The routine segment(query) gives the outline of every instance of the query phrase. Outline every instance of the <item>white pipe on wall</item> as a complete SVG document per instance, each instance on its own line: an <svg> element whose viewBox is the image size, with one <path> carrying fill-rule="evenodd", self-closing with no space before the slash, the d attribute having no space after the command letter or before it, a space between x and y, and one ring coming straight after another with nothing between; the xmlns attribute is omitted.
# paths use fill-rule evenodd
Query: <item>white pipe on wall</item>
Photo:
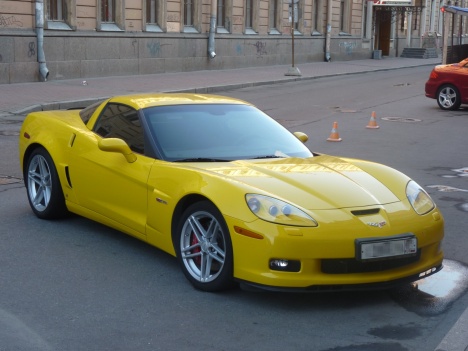
<svg viewBox="0 0 468 351"><path fill-rule="evenodd" d="M216 17L217 11L217 0L211 0L211 6L210 27L209 31L208 48L208 55L210 59L214 59L216 55L215 50L215 37L216 29L217 15Z"/></svg>
<svg viewBox="0 0 468 351"><path fill-rule="evenodd" d="M37 60L39 64L39 71L40 77L42 81L47 81L48 76L50 71L47 69L44 51L43 47L44 21L44 5L43 0L36 0L35 7L35 19L37 42Z"/></svg>
<svg viewBox="0 0 468 351"><path fill-rule="evenodd" d="M332 24L331 26L332 20L332 0L328 0L327 3L327 17L326 38L326 44L325 61L330 63L331 59L330 47L331 43L331 36Z"/></svg>

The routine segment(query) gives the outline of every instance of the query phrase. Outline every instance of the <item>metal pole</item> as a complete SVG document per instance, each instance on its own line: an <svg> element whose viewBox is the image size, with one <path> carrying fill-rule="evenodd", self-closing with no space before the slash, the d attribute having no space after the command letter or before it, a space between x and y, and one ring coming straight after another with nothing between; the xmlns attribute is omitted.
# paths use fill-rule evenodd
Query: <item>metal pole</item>
<svg viewBox="0 0 468 351"><path fill-rule="evenodd" d="M294 38L295 24L294 20L295 22L294 1L291 5L292 9L291 10L291 18L292 16L291 25L292 44L292 65L293 69L295 65L294 58L294 51L295 53L294 44Z"/></svg>
<svg viewBox="0 0 468 351"><path fill-rule="evenodd" d="M292 43L292 65L285 74L287 76L301 76L301 74L299 70L295 65L295 61L294 52L295 51L294 44L294 33L295 27L294 29L295 17L294 6L295 2L298 2L298 0L290 0L291 10L291 19L290 23Z"/></svg>

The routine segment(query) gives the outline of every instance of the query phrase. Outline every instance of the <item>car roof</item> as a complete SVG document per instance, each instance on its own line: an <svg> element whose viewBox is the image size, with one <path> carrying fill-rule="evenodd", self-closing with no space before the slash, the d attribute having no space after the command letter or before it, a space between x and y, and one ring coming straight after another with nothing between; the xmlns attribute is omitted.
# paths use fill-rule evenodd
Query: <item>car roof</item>
<svg viewBox="0 0 468 351"><path fill-rule="evenodd" d="M125 104L133 107L136 109L142 109L155 106L191 104L242 104L251 105L250 103L237 99L224 96L205 94L174 93L173 93L148 93L144 94L137 94L112 97L108 102Z"/></svg>

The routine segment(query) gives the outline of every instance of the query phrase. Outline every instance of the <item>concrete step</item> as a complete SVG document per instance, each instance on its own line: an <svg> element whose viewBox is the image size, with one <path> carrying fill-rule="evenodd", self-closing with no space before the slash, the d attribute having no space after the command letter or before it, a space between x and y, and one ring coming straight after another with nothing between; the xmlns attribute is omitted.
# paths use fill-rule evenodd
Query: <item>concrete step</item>
<svg viewBox="0 0 468 351"><path fill-rule="evenodd" d="M414 58L420 58L424 59L431 58L436 58L438 57L437 50L434 48L404 48L402 53L399 57Z"/></svg>

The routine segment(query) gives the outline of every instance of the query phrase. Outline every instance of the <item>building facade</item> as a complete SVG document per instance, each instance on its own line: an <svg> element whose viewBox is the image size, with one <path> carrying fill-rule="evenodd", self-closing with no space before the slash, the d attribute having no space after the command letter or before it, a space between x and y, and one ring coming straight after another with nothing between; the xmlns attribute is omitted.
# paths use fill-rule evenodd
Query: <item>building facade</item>
<svg viewBox="0 0 468 351"><path fill-rule="evenodd" d="M405 47L420 47L424 45L436 45L443 27L440 9L444 0L396 0L392 1L340 0L39 0L0 0L0 84L119 75L132 75L199 70L228 69L272 65L299 64L305 62L372 58L376 52L384 56L399 56Z"/></svg>

